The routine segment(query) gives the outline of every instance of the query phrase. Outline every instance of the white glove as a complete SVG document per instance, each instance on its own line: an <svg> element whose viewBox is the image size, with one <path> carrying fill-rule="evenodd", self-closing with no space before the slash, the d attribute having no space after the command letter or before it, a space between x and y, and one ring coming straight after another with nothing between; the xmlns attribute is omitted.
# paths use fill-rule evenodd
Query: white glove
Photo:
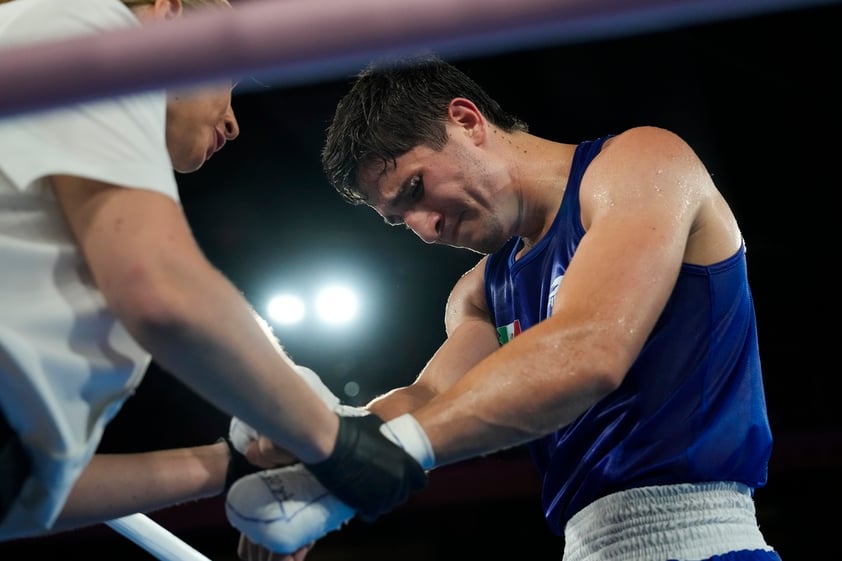
<svg viewBox="0 0 842 561"><path fill-rule="evenodd" d="M331 532L338 529L354 516L355 511L326 490L316 478L301 463L291 466L258 472L239 479L230 489L226 498L226 514L230 523L253 542L278 553L291 553ZM408 413L380 426L382 434L403 448L426 470L434 467L435 459L429 440L416 419Z"/></svg>
<svg viewBox="0 0 842 561"><path fill-rule="evenodd" d="M263 471L238 479L228 492L225 505L227 517L232 526L247 536L252 542L275 552L291 553L345 524L355 513L353 509L328 492L301 463Z"/></svg>
<svg viewBox="0 0 842 561"><path fill-rule="evenodd" d="M305 366L295 365L294 369L308 384L331 410L341 416L362 416L370 413L365 408L352 406L341 403L339 398L330 390L313 370ZM232 417L229 427L229 438L236 450L244 455L248 444L258 438L257 431L236 417Z"/></svg>

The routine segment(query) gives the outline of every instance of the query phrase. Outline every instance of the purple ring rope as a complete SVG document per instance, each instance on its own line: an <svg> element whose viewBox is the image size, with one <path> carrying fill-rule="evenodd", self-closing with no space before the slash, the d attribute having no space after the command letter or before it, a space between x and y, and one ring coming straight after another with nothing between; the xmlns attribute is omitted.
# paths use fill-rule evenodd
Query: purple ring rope
<svg viewBox="0 0 842 561"><path fill-rule="evenodd" d="M354 73L369 58L418 49L433 49L445 57L508 51L521 47L574 42L669 28L732 17L745 17L777 10L806 8L816 4L832 4L833 0L591 0L239 0L233 10L213 11L157 25L35 45L0 50L0 116L133 92L251 74L272 87Z"/></svg>

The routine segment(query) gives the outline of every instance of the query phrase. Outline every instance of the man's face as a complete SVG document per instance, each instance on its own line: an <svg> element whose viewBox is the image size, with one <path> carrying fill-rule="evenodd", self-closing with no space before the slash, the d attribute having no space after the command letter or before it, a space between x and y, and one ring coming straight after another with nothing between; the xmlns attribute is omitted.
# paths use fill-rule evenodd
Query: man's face
<svg viewBox="0 0 842 561"><path fill-rule="evenodd" d="M183 173L189 173L198 169L229 140L236 138L240 131L231 104L231 83L226 83L217 86L174 92L168 95L166 135L167 145L174 169Z"/></svg>
<svg viewBox="0 0 842 561"><path fill-rule="evenodd" d="M369 205L390 225L404 225L426 242L468 249L481 253L489 253L497 250L514 234L519 218L519 206L505 187L509 182L502 167L465 136L458 127L448 127L449 140L440 152L424 145L418 146L398 158L395 166L382 170L378 164L363 170L360 176L365 193L369 196Z"/></svg>

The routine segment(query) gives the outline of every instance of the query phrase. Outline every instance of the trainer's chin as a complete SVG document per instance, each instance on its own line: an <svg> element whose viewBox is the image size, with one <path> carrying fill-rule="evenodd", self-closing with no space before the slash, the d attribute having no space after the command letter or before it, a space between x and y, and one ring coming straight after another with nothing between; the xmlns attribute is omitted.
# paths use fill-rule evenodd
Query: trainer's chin
<svg viewBox="0 0 842 561"><path fill-rule="evenodd" d="M196 171L202 167L206 161L204 153L198 153L194 154L184 154L172 160L173 167L176 172L184 174Z"/></svg>

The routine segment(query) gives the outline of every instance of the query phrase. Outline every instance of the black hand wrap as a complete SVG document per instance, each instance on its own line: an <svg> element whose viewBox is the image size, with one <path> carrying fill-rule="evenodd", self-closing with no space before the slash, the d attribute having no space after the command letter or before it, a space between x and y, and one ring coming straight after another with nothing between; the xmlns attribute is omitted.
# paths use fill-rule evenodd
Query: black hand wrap
<svg viewBox="0 0 842 561"><path fill-rule="evenodd" d="M335 496L356 510L362 520L370 522L407 500L410 494L425 487L427 482L426 473L416 460L401 448L380 433L379 427L384 423L378 416L372 414L358 417L340 417L339 431L333 452L325 461L306 465L312 474Z"/></svg>
<svg viewBox="0 0 842 561"><path fill-rule="evenodd" d="M258 471L261 469L248 461L244 455L237 450L229 438L221 437L216 442L224 441L227 445L229 450L229 458L223 492L224 495L238 479L245 476Z"/></svg>

